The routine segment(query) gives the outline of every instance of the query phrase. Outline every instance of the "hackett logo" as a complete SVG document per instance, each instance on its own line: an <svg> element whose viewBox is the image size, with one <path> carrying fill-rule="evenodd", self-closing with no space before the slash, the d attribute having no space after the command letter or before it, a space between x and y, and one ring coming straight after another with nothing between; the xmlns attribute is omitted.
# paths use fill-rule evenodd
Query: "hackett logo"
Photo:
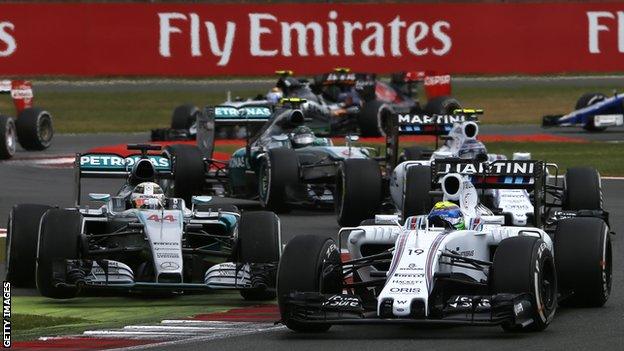
<svg viewBox="0 0 624 351"><path fill-rule="evenodd" d="M236 45L241 35L241 28L248 28L248 54L254 57L323 57L327 56L342 57L358 56L373 57L401 57L405 55L420 57L428 55L444 56L452 49L451 24L443 19L430 22L420 21L404 21L399 14L387 22L342 20L338 11L330 10L324 20L304 22L296 21L285 21L271 13L249 13L246 23L239 23L229 20L219 29L213 21L202 19L198 13L166 12L158 12L159 38L159 55L168 58L178 55L189 55L193 57L212 55L218 58L217 66L227 66L234 51L244 49ZM188 53L173 53L171 47L174 40L183 40L190 43ZM279 45L273 44L275 35L279 38Z"/></svg>

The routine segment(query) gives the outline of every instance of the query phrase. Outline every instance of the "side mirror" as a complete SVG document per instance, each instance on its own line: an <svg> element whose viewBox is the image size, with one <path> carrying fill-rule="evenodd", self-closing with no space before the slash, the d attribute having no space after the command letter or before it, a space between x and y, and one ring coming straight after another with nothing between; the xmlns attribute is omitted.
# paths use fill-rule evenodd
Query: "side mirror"
<svg viewBox="0 0 624 351"><path fill-rule="evenodd" d="M347 144L358 141L360 137L358 135L350 134L345 136L345 141Z"/></svg>
<svg viewBox="0 0 624 351"><path fill-rule="evenodd" d="M193 205L198 205L205 204L209 203L212 199L212 196L192 196L191 201Z"/></svg>
<svg viewBox="0 0 624 351"><path fill-rule="evenodd" d="M94 201L103 202L107 202L110 200L111 196L110 194L100 193L89 193L89 196L90 200Z"/></svg>

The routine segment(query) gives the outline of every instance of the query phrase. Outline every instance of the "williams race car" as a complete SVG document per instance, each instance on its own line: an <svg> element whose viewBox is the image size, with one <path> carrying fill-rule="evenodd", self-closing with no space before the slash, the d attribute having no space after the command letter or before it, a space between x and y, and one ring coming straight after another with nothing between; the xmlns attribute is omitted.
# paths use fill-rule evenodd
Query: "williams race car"
<svg viewBox="0 0 624 351"><path fill-rule="evenodd" d="M12 157L15 153L18 140L23 148L27 150L44 150L50 146L53 136L52 115L48 112L39 108L33 107L33 94L31 82L20 80L0 80L0 94L10 94L16 109L17 114L17 118L12 117L0 114L0 159L7 159Z"/></svg>
<svg viewBox="0 0 624 351"><path fill-rule="evenodd" d="M293 72L288 70L277 71L279 78L275 86L265 95L260 94L254 98L229 100L220 105L238 108L246 106L265 106L269 107L277 105L282 98L298 98L307 100L300 108L308 120L307 124L316 134L330 136L358 133L364 136L375 136L386 135L380 118L387 110L427 114L448 114L460 107L460 103L451 96L451 79L449 75L438 75L431 72L420 71L396 73L392 75L390 82L386 83L378 79L375 74L365 73L354 73L346 68L337 68L332 72L317 76L312 79L292 77ZM171 128L152 130L152 141L196 139L198 115L202 112L197 107L187 104L176 107L172 116ZM217 136L221 138L243 138L245 133L241 126L218 126ZM424 90L429 100L422 107L417 96L417 84L424 81Z"/></svg>
<svg viewBox="0 0 624 351"><path fill-rule="evenodd" d="M588 93L581 96L577 101L574 111L564 115L553 115L543 116L542 127L581 127L587 131L598 132L603 131L608 127L624 125L624 94L616 94L610 97L600 93Z"/></svg>
<svg viewBox="0 0 624 351"><path fill-rule="evenodd" d="M392 324L501 325L505 331L542 331L552 322L557 305L576 306L601 306L607 301L611 289L612 255L609 229L604 211L561 211L551 214L545 226L526 227L504 226L505 218L493 213L479 201L479 188L516 188L532 191L536 218L542 218L541 209L546 207L545 173L547 165L538 161L503 160L490 163L481 163L468 160L436 160L432 178L442 183L443 201L436 204L429 214L407 218L402 226L397 215L380 216L357 227L341 228L337 242L328 237L305 235L295 237L285 247L278 269L278 300L282 323L296 332L324 331L336 324ZM351 258L342 263L340 245L345 241ZM469 169L478 170L480 175L462 176ZM506 178L521 180L507 183Z"/></svg>
<svg viewBox="0 0 624 351"><path fill-rule="evenodd" d="M271 212L239 212L234 206L211 205L211 197L192 196L190 209L183 199L166 197L158 182L173 177L169 160L162 155L149 155L147 151L161 148L147 145L128 146L142 153L123 157L118 155L93 153L78 155L76 161L77 196L75 208L60 209L42 205L23 204L15 206L10 213L7 240L7 278L17 286L30 286L34 284L43 296L54 298L72 298L83 290L101 289L137 292L154 291L173 293L236 288L245 299L256 300L274 299L275 295L275 276L281 248L279 218ZM80 206L81 178L121 178L127 181L115 195L94 193L89 194L90 200L101 204L96 207Z"/></svg>

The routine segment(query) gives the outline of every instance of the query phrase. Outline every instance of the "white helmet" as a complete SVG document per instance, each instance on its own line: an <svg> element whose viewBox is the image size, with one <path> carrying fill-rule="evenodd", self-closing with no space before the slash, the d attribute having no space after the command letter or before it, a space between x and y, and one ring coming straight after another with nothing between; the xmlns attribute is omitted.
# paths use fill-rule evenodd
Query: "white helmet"
<svg viewBox="0 0 624 351"><path fill-rule="evenodd" d="M283 96L283 92L279 87L275 87L271 89L271 91L266 95L266 99L270 104L275 104L279 103L279 102Z"/></svg>
<svg viewBox="0 0 624 351"><path fill-rule="evenodd" d="M143 182L136 186L133 191L131 195L131 200L133 208L154 209L159 209L163 207L164 193L161 187L157 183L149 182Z"/></svg>

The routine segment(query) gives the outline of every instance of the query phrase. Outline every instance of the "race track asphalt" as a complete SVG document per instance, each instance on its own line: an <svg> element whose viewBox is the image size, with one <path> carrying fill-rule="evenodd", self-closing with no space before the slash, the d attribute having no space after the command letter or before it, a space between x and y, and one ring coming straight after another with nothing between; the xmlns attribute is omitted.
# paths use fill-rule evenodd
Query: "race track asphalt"
<svg viewBox="0 0 624 351"><path fill-rule="evenodd" d="M552 325L545 332L533 334L508 334L497 328L456 327L452 328L430 328L362 326L345 326L335 327L325 334L297 334L284 329L256 334L210 341L199 339L167 345L162 345L152 348L178 351L205 350L209 348L215 350L372 350L588 350L624 350L624 272L622 254L624 247L621 236L624 231L624 180L604 180L603 187L607 209L611 211L612 229L620 235L613 236L614 252L614 270L612 295L605 307L594 309L560 309ZM74 186L73 169L36 168L25 164L0 162L0 221L5 221L12 206L17 203L39 203L62 206L72 206ZM339 229L331 212L296 210L281 217L283 226L283 238L285 243L295 235L304 234L335 236ZM146 140L146 134L132 134L134 135L58 136L48 154L71 154L97 146L127 142L137 142ZM102 180L90 180L84 188L95 192L114 191L116 184ZM519 131L510 129L510 133ZM622 133L617 137L622 140Z"/></svg>

